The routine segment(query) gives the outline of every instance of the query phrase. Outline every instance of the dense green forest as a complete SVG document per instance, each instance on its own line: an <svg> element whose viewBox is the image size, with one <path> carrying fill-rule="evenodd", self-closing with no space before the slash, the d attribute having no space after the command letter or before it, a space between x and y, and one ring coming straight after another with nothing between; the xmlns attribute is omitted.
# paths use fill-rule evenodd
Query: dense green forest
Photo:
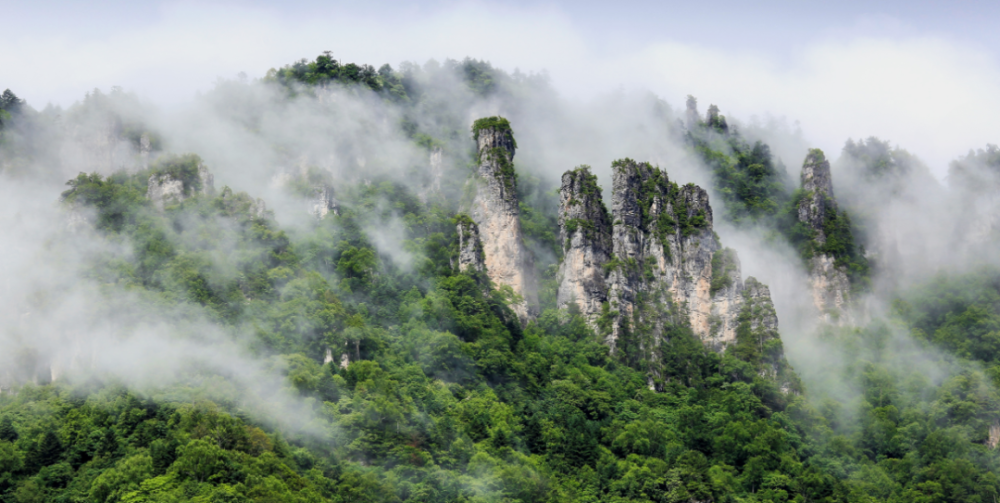
<svg viewBox="0 0 1000 503"><path fill-rule="evenodd" d="M508 306L511 299L479 274L457 270L459 197L425 198L400 178L380 174L337 188L338 210L303 226L282 226L272 213L255 211L255 194L207 186L199 176L200 156L161 154L145 168L108 174L82 173L68 181L59 202L69 211L87 212L99 238L119 251L87 257L86 277L104 292L129 291L133 308L179 323L193 318L216 327L277 374L306 417L292 426L208 369L196 370L180 382L141 388L100 372L82 379L28 379L0 396L0 502L330 501L335 502L451 501L486 502L596 501L677 502L993 502L1000 498L1000 458L990 435L1000 424L1000 268L987 265L963 275L942 274L894 295L888 313L856 327L827 327L818 335L817 349L828 353L829 364L808 370L822 385L784 388L761 371L765 355L743 329L723 354L707 349L684 323L672 327L661 348L664 389L650 390L645 367L631 367L607 347L576 309L556 309L556 268L561 258L555 182L514 165L524 238L536 255L542 314L523 327ZM278 87L289 101L334 85L399 109L398 128L421 152L441 148L467 161L457 169L466 176L474 167L472 134L467 124L434 106L442 97L426 82L447 74L475 97L516 100L545 86L544 78L504 72L471 59L423 68L342 64L327 53L272 71L257 85ZM712 173L718 219L763 230L808 258L817 249L794 216L801 193L785 167L761 140L750 144L719 115L680 136ZM826 251L851 268L852 280L863 290L870 272L848 211L835 209L828 217ZM401 247L411 259L403 265L377 246L372 231L391 219L402 224ZM146 196L154 174L181 180L186 197L158 209ZM4 93L1 120L6 130L39 118L11 93ZM3 133L0 153L31 156L30 139ZM993 147L958 161L952 169L997 158ZM119 309L110 299L95 316ZM457 191L465 179L443 181ZM925 368L946 369L945 375L930 375Z"/></svg>

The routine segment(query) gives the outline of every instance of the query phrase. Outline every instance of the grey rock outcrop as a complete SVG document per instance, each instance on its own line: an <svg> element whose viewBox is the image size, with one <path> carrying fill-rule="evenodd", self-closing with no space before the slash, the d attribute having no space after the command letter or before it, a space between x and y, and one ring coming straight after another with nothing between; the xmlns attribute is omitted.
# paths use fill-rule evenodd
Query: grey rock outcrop
<svg viewBox="0 0 1000 503"><path fill-rule="evenodd" d="M151 176L148 181L147 198L151 200L158 209L162 210L167 203L174 203L182 201L186 198L184 191L184 185L182 181L166 174L157 174Z"/></svg>
<svg viewBox="0 0 1000 503"><path fill-rule="evenodd" d="M163 210L165 205L178 203L186 199L195 193L214 194L214 177L203 164L199 163L197 168L200 187L185 186L184 181L168 173L155 173L149 177L146 197L150 200L157 209Z"/></svg>
<svg viewBox="0 0 1000 503"><path fill-rule="evenodd" d="M844 317L847 313L847 309L850 298L850 282L844 267L836 265L834 257L826 254L817 254L809 260L810 287L814 305L819 312L822 320L828 322L848 321Z"/></svg>
<svg viewBox="0 0 1000 503"><path fill-rule="evenodd" d="M798 205L798 220L813 232L814 242L818 247L824 245L827 239L824 224L829 214L838 211L836 200L834 196L830 165L820 149L811 149L804 162L801 175L802 188L806 194ZM820 319L826 322L841 322L848 321L848 313L847 306L850 301L850 284L845 267L836 265L835 256L817 250L808 263L810 279L810 287L815 308L819 311Z"/></svg>
<svg viewBox="0 0 1000 503"><path fill-rule="evenodd" d="M710 291L712 272L711 265L713 253L719 248L712 231L712 214L706 191L691 184L682 187L669 181L665 173L647 164L626 159L613 163L612 217L614 222L612 234L613 252L616 262L609 275L611 306L619 312L619 320L614 324L609 342L613 349L624 331L635 331L629 327L648 326L653 337L647 342L655 345L664 323L677 323L686 318L698 336L708 333L711 313ZM677 311L662 308L644 309L655 305L668 306L671 299Z"/></svg>
<svg viewBox="0 0 1000 503"><path fill-rule="evenodd" d="M762 340L777 336L777 320L767 287L752 278L743 283L738 257L734 251L720 248L712 227L712 212L706 191L691 184L680 186L668 180L666 173L648 164L626 159L613 163L613 180L611 225L595 179L584 167L563 174L560 192L560 224L564 255L559 274L558 305L563 308L574 302L594 328L600 330L598 318L610 321L604 332L606 342L615 352L628 351L655 355L668 325L686 324L708 346L719 352L736 342L740 325L749 323L751 331L770 331Z"/></svg>
<svg viewBox="0 0 1000 503"><path fill-rule="evenodd" d="M574 302L581 312L593 325L600 314L603 304L607 302L608 286L605 280L604 265L612 258L611 221L603 201L596 177L590 173L589 167L582 166L563 175L560 191L559 224L564 257L558 271L559 283L557 294L557 304L561 309Z"/></svg>
<svg viewBox="0 0 1000 503"><path fill-rule="evenodd" d="M836 205L829 163L820 149L812 149L807 156L803 164L801 175L801 187L808 194L800 203L798 207L798 219L816 232L815 238L818 244L825 244L826 238L823 227L824 220L829 210L836 210Z"/></svg>
<svg viewBox="0 0 1000 503"><path fill-rule="evenodd" d="M512 163L516 146L512 132L506 119L495 117L476 121L474 129L478 150L478 167L476 181L476 191L471 205L470 216L478 227L483 250L487 274L496 287L509 286L518 298L510 307L523 323L537 314L538 306L536 280L533 273L534 266L532 256L523 243L523 235L519 219L519 206L516 191L517 180Z"/></svg>
<svg viewBox="0 0 1000 503"><path fill-rule="evenodd" d="M224 208L232 214L236 214L241 213L253 218L273 218L273 212L268 211L264 200L260 198L254 198L243 192L235 193L227 186L221 190L220 197Z"/></svg>
<svg viewBox="0 0 1000 503"><path fill-rule="evenodd" d="M475 222L465 215L461 215L458 219L457 228L459 239L459 246L458 269L463 272L471 271L480 272L486 272L485 258L482 244L480 240L478 227Z"/></svg>
<svg viewBox="0 0 1000 503"><path fill-rule="evenodd" d="M339 205L334 197L332 187L325 185L316 185L311 188L311 194L308 200L307 206L309 213L317 219L321 219L331 212L336 215L339 215Z"/></svg>

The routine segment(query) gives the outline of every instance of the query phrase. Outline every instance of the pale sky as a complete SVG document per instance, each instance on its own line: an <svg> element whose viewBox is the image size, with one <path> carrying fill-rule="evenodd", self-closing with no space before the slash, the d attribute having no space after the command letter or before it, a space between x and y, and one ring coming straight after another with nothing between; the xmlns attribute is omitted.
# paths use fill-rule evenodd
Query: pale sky
<svg viewBox="0 0 1000 503"><path fill-rule="evenodd" d="M467 57L485 59L506 70L547 71L563 96L580 99L621 88L648 89L680 108L687 93L697 96L704 107L713 102L727 115L743 120L768 114L799 122L808 139L835 156L848 137L879 136L919 155L942 178L952 158L1000 139L1000 1L964 2L874 1L806 2L779 1L749 2L489 2L317 2L47 1L1 1L6 24L0 34L0 89L8 87L39 110L48 102L68 107L90 89L120 86L164 107L174 106L211 87L218 77L231 78L241 71L258 78L269 69L330 50L342 61L375 64Z"/></svg>

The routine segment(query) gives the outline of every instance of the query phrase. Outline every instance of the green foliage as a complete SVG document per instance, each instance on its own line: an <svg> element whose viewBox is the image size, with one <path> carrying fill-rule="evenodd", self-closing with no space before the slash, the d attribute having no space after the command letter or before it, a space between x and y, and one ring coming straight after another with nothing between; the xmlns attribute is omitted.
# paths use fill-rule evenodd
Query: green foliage
<svg viewBox="0 0 1000 503"><path fill-rule="evenodd" d="M786 187L789 182L787 173L780 161L775 162L769 146L759 141L750 146L736 133L722 135L699 129L688 133L687 140L704 162L712 171L714 185L722 200L722 205L716 205L715 211L724 210L723 217L735 223L766 223L776 215L789 196Z"/></svg>
<svg viewBox="0 0 1000 503"><path fill-rule="evenodd" d="M1000 405L1000 398L984 373L973 365L919 346L899 332L897 324L880 321L859 329L829 329L817 343L816 351L822 351L827 362L809 371L817 374L809 391L817 409L807 413L818 415L809 421L825 418L827 426L809 433L822 440L811 462L848 481L845 499L859 501L863 494L877 501L927 500L932 501L989 500L1000 488L991 473L997 469L999 459L995 450L983 445Z"/></svg>
<svg viewBox="0 0 1000 503"><path fill-rule="evenodd" d="M986 190L993 190L1000 181L1000 147L994 144L988 144L986 149L970 150L967 155L950 163L948 176L950 183L960 186L975 193Z"/></svg>
<svg viewBox="0 0 1000 503"><path fill-rule="evenodd" d="M95 267L108 281L124 281L167 305L198 305L223 326L250 328L252 348L286 378L289 389L311 403L327 439L293 436L289 444L265 424L256 425L222 411L229 405L169 403L110 388L69 390L56 385L22 388L16 396L0 395L0 414L20 436L14 443L0 439L0 463L17 468L2 490L23 499L69 498L123 501L147 499L272 500L367 498L371 501L520 499L524 501L726 497L759 493L777 477L788 494L814 494L796 479L827 476L805 465L795 428L778 419L787 402L775 387L739 359L710 352L683 326L667 325L663 345L647 356L648 328L641 322L621 338L621 353L614 356L578 314L550 309L524 328L508 306L509 296L450 268L459 217L422 204L403 187L379 180L340 191L345 210L289 238L270 220L249 215L240 194L196 195L158 213L142 197L141 175L78 176L64 198L97 211L105 235L135 241L136 253ZM526 233L537 246L555 248L555 193L533 180L525 184L525 222L538 228ZM406 269L376 251L363 231L391 217L405 223L404 247L413 257ZM729 432L736 422L768 442L749 449ZM227 249L228 272L211 267L208 257ZM648 369L660 369L657 392L649 391ZM319 364L329 348L335 363ZM351 363L339 368L342 353Z"/></svg>
<svg viewBox="0 0 1000 503"><path fill-rule="evenodd" d="M710 287L710 294L714 296L718 291L732 286L732 275L737 269L738 264L735 251L729 248L723 248L714 253L712 259L712 277Z"/></svg>
<svg viewBox="0 0 1000 503"><path fill-rule="evenodd" d="M938 274L925 283L907 291L893 303L894 310L905 322L914 334L960 357L980 362L992 368L996 376L1000 360L1000 270L992 266L980 266L968 273L957 275Z"/></svg>
<svg viewBox="0 0 1000 503"><path fill-rule="evenodd" d="M325 85L336 83L347 86L358 85L382 94L391 99L405 101L408 97L398 77L389 65L384 65L377 71L371 66L366 64L360 65L353 63L344 64L338 60L334 59L330 51L326 51L311 62L303 59L277 70L272 68L263 79L267 82L274 82L289 87L294 83L310 85Z"/></svg>
<svg viewBox="0 0 1000 503"><path fill-rule="evenodd" d="M185 155L170 155L164 156L156 160L150 169L150 176L168 177L172 179L181 181L183 185L183 192L186 197L193 192L197 192L202 190L202 183L199 173L199 168L202 163L200 157L194 154L187 154Z"/></svg>
<svg viewBox="0 0 1000 503"><path fill-rule="evenodd" d="M380 179L337 191L344 211L288 232L267 216L251 214L248 194L194 194L157 212L144 198L149 172L105 176L80 174L63 196L69 207L94 212L96 228L109 240L130 248L126 254L94 257L89 273L109 288L118 284L162 310L202 314L225 334L246 334L239 341L285 379L287 392L299 397L310 433L276 431L223 376L203 376L213 398L188 400L190 381L141 395L99 375L87 382L21 386L0 396L0 501L522 501L992 501L999 493L997 452L982 445L1000 409L992 379L1000 373L942 356L958 372L926 372L905 363L931 359L893 356L909 350L885 324L829 332L820 339L833 347L812 372L829 373L807 397L782 358L781 339L754 324L765 307L749 302L740 316L735 341L723 355L708 349L687 327L666 292L641 292L634 323L622 328L614 354L605 343L619 306L604 304L594 330L575 310L556 310L552 299L538 318L524 327L510 309L511 292L455 270L456 224L468 218L441 204L424 204L402 184ZM979 272L959 280L944 279L917 289L896 304L900 324L958 355L996 366L997 275ZM784 204L767 185L780 180L765 169L763 149L730 166L734 201L745 203L741 214L778 229L803 250L814 251L811 236L790 218L803 194L789 194ZM556 197L552 188L526 174L516 188L521 202L521 226L551 292L561 246L555 233ZM652 167L652 177L641 188L642 225L658 234L690 235L707 227L707 216L684 206L682 189ZM854 248L847 215L827 214L827 251L851 259ZM367 234L391 222L401 225L397 254L383 254ZM724 287L735 261L724 248L713 257L712 292ZM489 67L472 65L468 75L486 93L503 92ZM341 78L341 64L320 58L301 78ZM608 266L639 274L650 265L614 259ZM190 177L191 158L163 167ZM657 196L674 211L651 211Z"/></svg>
<svg viewBox="0 0 1000 503"><path fill-rule="evenodd" d="M494 130L495 133L506 136L512 144L514 148L517 148L516 142L514 138L513 131L508 120L505 118L497 116L483 118L475 120L471 128L474 139L478 141L480 132L487 129Z"/></svg>

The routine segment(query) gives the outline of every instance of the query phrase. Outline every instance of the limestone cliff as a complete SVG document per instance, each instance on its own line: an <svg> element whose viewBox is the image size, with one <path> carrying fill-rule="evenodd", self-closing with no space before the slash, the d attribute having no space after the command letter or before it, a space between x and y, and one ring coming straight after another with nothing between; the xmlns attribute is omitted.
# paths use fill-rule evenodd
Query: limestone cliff
<svg viewBox="0 0 1000 503"><path fill-rule="evenodd" d="M820 149L812 149L807 156L802 167L801 178L801 186L806 195L800 202L798 208L798 219L815 232L815 241L819 244L824 244L826 240L823 227L824 221L829 210L836 210L836 205L829 163Z"/></svg>
<svg viewBox="0 0 1000 503"><path fill-rule="evenodd" d="M333 195L333 188L325 184L319 184L311 187L307 206L309 213L319 220L325 217L328 213L339 214L339 206Z"/></svg>
<svg viewBox="0 0 1000 503"><path fill-rule="evenodd" d="M559 212L560 237L564 256L558 272L559 284L556 302L561 309L574 302L583 315L594 325L602 307L607 300L608 287L605 281L604 265L611 259L612 250L611 239L611 221L602 199L601 191L597 184L597 177L591 174L588 166L582 166L574 170L566 172L562 177Z"/></svg>
<svg viewBox="0 0 1000 503"><path fill-rule="evenodd" d="M827 322L846 321L847 307L850 297L850 283L845 266L837 266L835 257L821 250L827 240L825 224L831 214L836 214L838 208L834 194L830 166L822 151L818 149L811 149L804 162L801 175L801 184L804 195L798 203L798 220L812 232L814 248L818 248L808 263L810 279L810 286L814 305L820 314L820 318Z"/></svg>
<svg viewBox="0 0 1000 503"><path fill-rule="evenodd" d="M611 224L595 179L585 167L563 174L559 218L564 255L559 274L558 304L562 308L574 302L595 328L603 330L613 351L654 356L668 325L688 325L706 345L720 352L737 341L741 326L747 324L751 331L770 330L776 338L777 322L768 289L752 278L743 283L738 257L734 251L720 248L712 227L712 211L705 190L690 184L681 186L668 180L666 173L648 164L626 159L613 163L613 182Z"/></svg>
<svg viewBox="0 0 1000 503"><path fill-rule="evenodd" d="M713 253L718 247L712 229L712 215L705 190L691 184L682 187L668 180L666 173L648 164L626 159L613 163L612 215L613 219L612 244L615 263L608 277L613 308L619 312L619 318L613 326L609 342L614 348L623 332L636 333L632 327L647 325L652 338L639 345L656 344L664 323L677 323L686 318L697 335L702 336L708 333L712 305L710 291L712 273L711 264ZM671 299L678 310L655 309L646 314L639 307L650 302L668 306Z"/></svg>
<svg viewBox="0 0 1000 503"><path fill-rule="evenodd" d="M494 285L498 287L509 286L518 299L510 306L523 323L537 314L538 309L536 279L533 273L533 259L523 242L523 235L519 219L519 206L516 191L517 180L513 165L516 144L508 120L497 117L477 120L473 127L478 149L478 168L475 183L475 195L471 205L470 215L478 227L487 273Z"/></svg>
<svg viewBox="0 0 1000 503"><path fill-rule="evenodd" d="M165 205L178 203L186 199L195 193L203 193L210 194L214 192L214 177L196 156L183 156L166 160L158 169L154 168L154 173L149 177L146 197L151 201L156 208L163 210ZM196 175L192 177L187 175L185 168L192 163L196 164Z"/></svg>

